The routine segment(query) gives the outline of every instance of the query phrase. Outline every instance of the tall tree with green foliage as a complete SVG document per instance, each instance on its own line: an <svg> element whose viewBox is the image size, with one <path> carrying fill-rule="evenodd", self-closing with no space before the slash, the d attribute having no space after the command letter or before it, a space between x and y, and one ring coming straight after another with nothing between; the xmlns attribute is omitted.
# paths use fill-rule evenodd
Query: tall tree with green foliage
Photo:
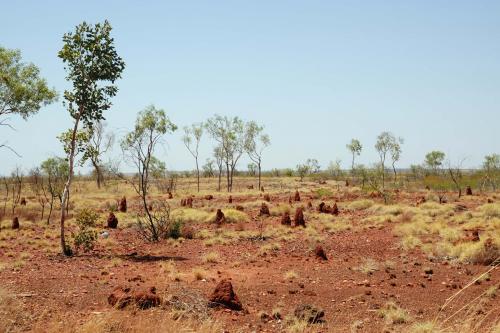
<svg viewBox="0 0 500 333"><path fill-rule="evenodd" d="M380 171L382 182L382 190L385 190L385 164L387 156L391 151L397 142L397 140L393 134L389 132L383 132L377 137L377 141L375 145L375 148L379 155L379 163Z"/></svg>
<svg viewBox="0 0 500 333"><path fill-rule="evenodd" d="M483 168L484 174L482 183L482 187L483 187L489 184L494 192L497 188L500 181L500 154L492 154L485 156L483 164Z"/></svg>
<svg viewBox="0 0 500 333"><path fill-rule="evenodd" d="M401 157L402 151L401 145L404 143L404 139L400 137L394 139L392 143L390 148L390 152L392 163L391 163L394 175L394 182L396 182L397 178L397 172L395 167L395 163L399 161Z"/></svg>
<svg viewBox="0 0 500 333"><path fill-rule="evenodd" d="M440 151L432 151L428 153L427 153L425 157L425 165L429 167L434 173L437 173L439 169L443 164L443 162L445 158L445 153Z"/></svg>
<svg viewBox="0 0 500 333"><path fill-rule="evenodd" d="M184 144L188 150L190 154L194 157L196 166L197 178L197 191L200 192L200 171L198 158L199 156L199 146L203 133L204 124L202 123L198 124L194 124L190 127L184 127L184 135L182 139Z"/></svg>
<svg viewBox="0 0 500 333"><path fill-rule="evenodd" d="M91 132L96 123L105 119L103 113L111 107L111 98L117 94L118 89L114 83L120 78L125 66L124 62L115 49L114 40L111 36L111 26L108 21L92 25L84 22L77 26L74 32L66 33L63 37L63 46L58 55L64 63L67 74L66 79L72 83L72 89L64 91L64 104L73 120L73 125L69 132L69 139L67 143L68 177L63 191L60 223L61 233L61 244L62 252L66 255L70 255L71 251L65 240L65 228L66 212L65 208L74 174L75 158L77 151L77 136L82 126Z"/></svg>
<svg viewBox="0 0 500 333"><path fill-rule="evenodd" d="M237 164L243 153L245 148L245 124L240 118L236 117L231 118L224 116L215 115L215 116L207 120L206 125L207 131L218 144L218 147L220 147L224 165L226 166L227 191L231 193L233 186L233 179Z"/></svg>
<svg viewBox="0 0 500 333"><path fill-rule="evenodd" d="M21 117L25 120L32 115L37 113L42 107L51 103L57 99L57 94L55 90L48 87L45 79L40 76L40 71L38 67L31 63L23 63L20 50L11 50L0 46L0 126L12 127L9 122L11 115L17 115ZM7 141L0 143L0 148L6 148L17 154L14 149L9 146Z"/></svg>
<svg viewBox="0 0 500 333"><path fill-rule="evenodd" d="M62 195L64 191L65 183L67 179L69 174L68 165L67 161L63 158L57 157L52 157L42 162L41 166L42 176L46 178L46 188L49 195L49 212L47 218L47 224L49 224L51 219L55 199L57 198L61 204L62 200Z"/></svg>
<svg viewBox="0 0 500 333"><path fill-rule="evenodd" d="M261 189L262 158L264 149L270 145L270 139L268 134L263 133L264 127L259 125L253 121L251 121L247 123L245 133L245 141L244 146L249 158L253 161L257 168L258 178L258 189Z"/></svg>
<svg viewBox="0 0 500 333"><path fill-rule="evenodd" d="M350 143L346 145L346 147L350 152L352 155L352 160L351 171L354 175L355 160L355 157L360 155L363 147L359 140L353 138Z"/></svg>

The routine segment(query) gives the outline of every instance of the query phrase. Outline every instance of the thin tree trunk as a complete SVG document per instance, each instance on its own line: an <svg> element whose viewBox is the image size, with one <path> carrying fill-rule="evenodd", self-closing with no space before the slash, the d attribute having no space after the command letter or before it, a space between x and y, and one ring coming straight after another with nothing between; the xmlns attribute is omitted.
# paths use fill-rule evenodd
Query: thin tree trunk
<svg viewBox="0 0 500 333"><path fill-rule="evenodd" d="M43 221L45 208L45 204L43 204L42 207L41 217L41 221Z"/></svg>
<svg viewBox="0 0 500 333"><path fill-rule="evenodd" d="M261 166L259 162L258 167L258 189L261 190Z"/></svg>
<svg viewBox="0 0 500 333"><path fill-rule="evenodd" d="M49 209L49 211L47 219L47 225L51 224L50 223L51 215L52 215L53 207L54 198L53 196L50 202Z"/></svg>
<svg viewBox="0 0 500 333"><path fill-rule="evenodd" d="M197 191L200 192L200 174L198 160L196 157L195 161L196 160L197 177Z"/></svg>
<svg viewBox="0 0 500 333"><path fill-rule="evenodd" d="M61 250L64 255L70 255L70 251L68 250L65 239L65 222L67 211L67 205L69 201L69 192L71 184L73 179L74 167L74 161L76 145L76 135L78 128L80 117L79 115L75 120L74 129L73 127L71 146L69 154L69 169L68 178L64 188L61 203L60 231ZM80 116L82 112L82 107L80 107Z"/></svg>
<svg viewBox="0 0 500 333"><path fill-rule="evenodd" d="M395 166L393 163L392 165L394 176L394 182L398 181L397 180L397 173L395 167Z"/></svg>
<svg viewBox="0 0 500 333"><path fill-rule="evenodd" d="M226 163L226 167L227 175L226 173L227 183L227 192L230 192L230 170L229 165L230 164Z"/></svg>
<svg viewBox="0 0 500 333"><path fill-rule="evenodd" d="M223 169L219 168L218 179L218 192L222 191L221 190L221 184L222 170Z"/></svg>

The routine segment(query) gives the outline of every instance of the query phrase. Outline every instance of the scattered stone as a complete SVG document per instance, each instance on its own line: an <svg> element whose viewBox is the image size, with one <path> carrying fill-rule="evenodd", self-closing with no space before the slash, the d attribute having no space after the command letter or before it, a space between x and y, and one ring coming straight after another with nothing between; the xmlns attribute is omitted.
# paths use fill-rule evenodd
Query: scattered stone
<svg viewBox="0 0 500 333"><path fill-rule="evenodd" d="M12 229L19 229L20 227L20 225L18 217L17 216L13 218L12 223Z"/></svg>
<svg viewBox="0 0 500 333"><path fill-rule="evenodd" d="M218 209L216 213L215 219L214 222L218 225L220 225L224 223L225 222L225 218L224 214L221 209Z"/></svg>
<svg viewBox="0 0 500 333"><path fill-rule="evenodd" d="M303 211L304 210L300 207L299 207L296 209L294 221L294 226L301 226L305 227L305 221Z"/></svg>
<svg viewBox="0 0 500 333"><path fill-rule="evenodd" d="M329 260L328 259L324 250L320 245L317 245L314 251L316 256L321 259L325 260Z"/></svg>
<svg viewBox="0 0 500 333"><path fill-rule="evenodd" d="M297 202L301 200L299 191L297 190L296 190L294 198L294 202L295 201Z"/></svg>
<svg viewBox="0 0 500 333"><path fill-rule="evenodd" d="M427 268L424 268L424 273L428 275L434 274L433 273L433 269L429 267L425 267Z"/></svg>
<svg viewBox="0 0 500 333"><path fill-rule="evenodd" d="M115 216L113 212L110 212L107 219L107 227L109 228L116 229L118 224L118 220L116 216Z"/></svg>
<svg viewBox="0 0 500 333"><path fill-rule="evenodd" d="M109 237L109 232L105 231L101 233L100 236L101 238L106 239Z"/></svg>
<svg viewBox="0 0 500 333"><path fill-rule="evenodd" d="M122 198L119 203L119 211L122 212L127 212L127 202L126 197L122 197Z"/></svg>
<svg viewBox="0 0 500 333"><path fill-rule="evenodd" d="M291 220L289 212L284 212L281 219L281 224L284 225L291 226Z"/></svg>
<svg viewBox="0 0 500 333"><path fill-rule="evenodd" d="M259 214L259 216L269 216L270 214L270 212L268 206L264 203L262 203Z"/></svg>
<svg viewBox="0 0 500 333"><path fill-rule="evenodd" d="M297 306L294 311L294 315L297 319L305 321L311 324L319 323L323 323L324 321L324 315L325 315L323 310L315 306L308 304L303 304L298 306Z"/></svg>
<svg viewBox="0 0 500 333"><path fill-rule="evenodd" d="M242 305L234 291L231 283L228 279L224 279L219 282L211 296L209 300L209 307L224 307L229 309L238 311L242 310Z"/></svg>

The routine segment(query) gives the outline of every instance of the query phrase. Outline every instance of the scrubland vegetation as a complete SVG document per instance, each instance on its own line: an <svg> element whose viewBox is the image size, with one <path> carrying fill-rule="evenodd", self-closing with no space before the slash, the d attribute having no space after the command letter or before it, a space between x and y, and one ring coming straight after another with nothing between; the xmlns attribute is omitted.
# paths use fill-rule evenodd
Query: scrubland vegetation
<svg viewBox="0 0 500 333"><path fill-rule="evenodd" d="M63 93L64 104L72 120L68 130L58 136L64 155L47 159L28 171L19 167L1 178L0 238L0 331L87 332L234 332L267 331L311 332L322 331L499 332L500 304L498 299L500 252L500 155L487 155L481 168L465 171L460 163L453 165L442 151L429 152L422 163L406 170L398 168L405 139L383 131L373 145L379 157L371 167L355 163L366 147L354 138L346 146L352 158L350 171L342 169L339 159L323 169L313 157L289 170L265 169L265 152L272 142L263 125L251 120L217 115L184 128L183 143L194 160L193 171L177 172L166 169L165 159L157 151L158 144L178 129L163 109L150 105L139 112L131 130L119 139L122 162L103 163L107 152L114 146L115 134L106 132L105 113L110 110L126 62L116 52L108 21L94 25L83 23L63 36L63 45L58 55L64 65L71 88ZM13 114L26 118L56 99L57 93L48 87L35 65L22 63L20 52L0 48L2 77L0 93L0 126ZM212 143L214 153L200 166L199 146ZM93 174L77 174L78 166L91 165ZM244 171L240 166L246 157L251 163ZM3 151L15 151L14 147L2 144Z"/></svg>

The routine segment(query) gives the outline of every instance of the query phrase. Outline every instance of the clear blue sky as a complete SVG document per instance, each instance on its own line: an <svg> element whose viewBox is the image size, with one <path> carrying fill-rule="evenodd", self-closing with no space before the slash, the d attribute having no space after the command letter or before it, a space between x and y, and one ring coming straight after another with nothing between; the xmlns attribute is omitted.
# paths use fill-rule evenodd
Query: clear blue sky
<svg viewBox="0 0 500 333"><path fill-rule="evenodd" d="M405 139L400 167L422 162L425 152L436 149L444 151L453 161L466 157L466 166L479 166L485 154L500 153L500 1L458 1L119 1L1 1L0 42L3 47L20 49L25 60L36 63L50 84L62 93L67 86L62 63L56 54L62 45L61 36L83 20L93 23L107 19L111 22L118 51L127 64L113 107L107 114L109 126L120 136L133 125L137 112L151 103L166 110L173 121L180 126L201 121L216 113L264 123L273 143L264 156L264 168L291 167L310 157L318 159L323 167L339 157L348 168L350 157L344 145L354 136L365 146L359 162L369 164L376 161L375 138L382 131L390 131ZM19 159L7 151L0 151L0 173L9 172L16 164L28 169L50 156L63 154L56 136L71 125L60 100L27 121L15 120L16 133L0 127L0 139L6 139L23 156ZM193 167L192 159L182 144L180 132L166 138L166 144L157 154L172 169L189 169ZM206 140L202 152L202 160L210 156L212 143ZM243 160L239 168L246 169L247 161ZM120 156L117 149L112 156Z"/></svg>

